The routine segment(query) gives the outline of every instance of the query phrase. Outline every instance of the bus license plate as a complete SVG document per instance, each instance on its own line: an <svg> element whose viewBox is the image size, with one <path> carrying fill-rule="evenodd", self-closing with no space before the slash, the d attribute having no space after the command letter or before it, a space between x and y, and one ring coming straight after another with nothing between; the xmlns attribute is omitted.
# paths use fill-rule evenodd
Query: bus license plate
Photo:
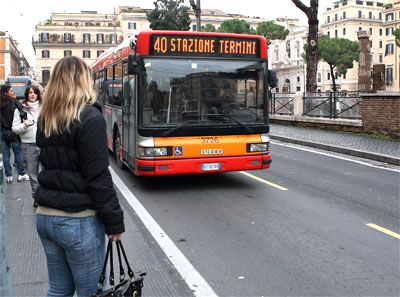
<svg viewBox="0 0 400 297"><path fill-rule="evenodd" d="M219 163L204 163L206 164L201 164L201 167L202 171L217 170L219 170L221 168L221 164Z"/></svg>

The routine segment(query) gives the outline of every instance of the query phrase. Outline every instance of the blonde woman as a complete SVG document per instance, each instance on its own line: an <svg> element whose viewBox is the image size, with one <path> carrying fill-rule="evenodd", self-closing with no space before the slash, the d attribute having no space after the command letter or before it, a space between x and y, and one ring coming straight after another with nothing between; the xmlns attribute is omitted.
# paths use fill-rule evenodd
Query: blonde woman
<svg viewBox="0 0 400 297"><path fill-rule="evenodd" d="M38 175L39 185L34 197L38 204L37 213L37 229L46 254L49 279L48 297L55 296L73 296L75 291L78 297L89 297L95 292L105 255L105 232L111 240L120 240L124 230L123 213L120 207L108 168L109 164L106 134L106 124L92 89L91 72L83 60L70 55L57 62L47 85L40 112L36 142L40 150L40 159L43 169Z"/></svg>

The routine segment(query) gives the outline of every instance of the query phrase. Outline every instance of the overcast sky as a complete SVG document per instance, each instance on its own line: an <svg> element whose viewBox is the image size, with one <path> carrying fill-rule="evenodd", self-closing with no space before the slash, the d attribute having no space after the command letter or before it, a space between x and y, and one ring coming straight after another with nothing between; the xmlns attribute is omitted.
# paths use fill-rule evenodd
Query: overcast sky
<svg viewBox="0 0 400 297"><path fill-rule="evenodd" d="M0 19L0 31L9 31L12 36L20 43L20 48L28 60L31 66L35 66L35 57L31 42L32 37L35 33L35 27L38 22L48 19L52 12L79 12L82 10L93 10L106 13L112 13L114 7L121 5L131 5L146 8L154 8L153 0L109 0L105 1L93 0L38 0L34 1L30 0L4 0L2 6L2 13ZM201 9L220 9L228 13L233 13L251 16L257 16L272 20L278 17L299 18L302 23L306 24L306 19L304 13L297 9L291 0L248 0L242 1L236 0L201 0ZM332 0L320 0L320 13L334 1ZM189 0L185 0L185 4L190 7ZM307 5L309 5L309 0L302 0Z"/></svg>

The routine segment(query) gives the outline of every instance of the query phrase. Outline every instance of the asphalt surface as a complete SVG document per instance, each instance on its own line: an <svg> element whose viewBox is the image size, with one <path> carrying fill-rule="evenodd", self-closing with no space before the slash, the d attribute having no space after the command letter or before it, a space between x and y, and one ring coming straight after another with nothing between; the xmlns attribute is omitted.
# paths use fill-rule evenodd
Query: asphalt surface
<svg viewBox="0 0 400 297"><path fill-rule="evenodd" d="M248 172L271 182L286 187L289 191L284 191L268 186L240 173L230 173L205 176L188 176L147 179L135 177L128 172L116 171L130 187L140 201L219 296L396 296L400 295L399 278L399 245L397 239L370 228L366 224L373 223L394 231L399 231L399 173L285 147L272 145L274 160L272 168L265 171Z"/></svg>

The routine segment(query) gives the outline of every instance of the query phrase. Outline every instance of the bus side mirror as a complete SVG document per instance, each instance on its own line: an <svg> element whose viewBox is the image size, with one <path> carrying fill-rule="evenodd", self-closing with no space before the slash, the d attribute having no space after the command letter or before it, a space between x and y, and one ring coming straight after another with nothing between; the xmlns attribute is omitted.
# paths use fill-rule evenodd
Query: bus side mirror
<svg viewBox="0 0 400 297"><path fill-rule="evenodd" d="M128 60L128 74L138 74L139 70L139 64L140 58L138 56L134 55L129 55Z"/></svg>
<svg viewBox="0 0 400 297"><path fill-rule="evenodd" d="M277 87L277 78L276 71L274 70L268 70L268 84L270 88L273 88Z"/></svg>

